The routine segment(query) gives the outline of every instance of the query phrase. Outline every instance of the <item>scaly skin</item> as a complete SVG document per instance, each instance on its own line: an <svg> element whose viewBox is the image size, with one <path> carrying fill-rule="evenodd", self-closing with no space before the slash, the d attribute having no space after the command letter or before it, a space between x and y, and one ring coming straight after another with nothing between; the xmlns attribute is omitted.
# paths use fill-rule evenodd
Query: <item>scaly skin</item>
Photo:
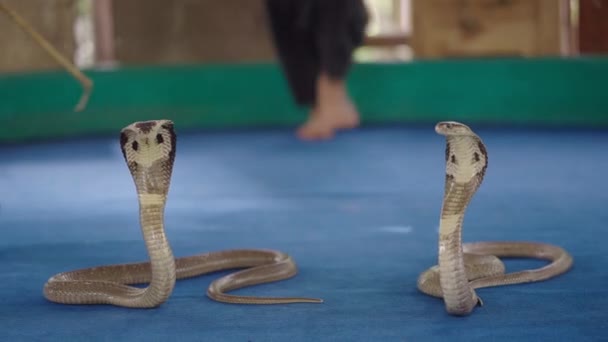
<svg viewBox="0 0 608 342"><path fill-rule="evenodd" d="M569 270L573 262L572 257L562 248L544 243L524 242L481 242L462 244L462 226L466 209L483 180L487 167L488 157L486 148L482 141L469 127L457 122L441 122L436 125L436 133L446 136L446 175L444 199L441 212L439 235L439 249L438 266L433 266L421 274L418 279L418 290L431 296L443 298L446 310L451 315L463 316L470 314L477 305L482 305L482 301L475 292L477 288L534 282L550 279ZM505 274L505 267L498 257L522 257L549 260L550 264L538 269Z"/></svg>
<svg viewBox="0 0 608 342"><path fill-rule="evenodd" d="M49 301L65 304L105 304L133 308L154 308L166 302L173 290L176 280L228 269L247 268L214 281L208 288L207 294L211 299L226 303L253 304L322 303L322 299L291 297L284 298L236 296L223 293L248 286L291 278L297 274L297 267L290 256L280 251L252 249L234 250L213 252L175 259L165 233L163 216L175 157L176 139L172 122L168 120L159 120L134 123L122 129L120 143L123 154L136 186L140 208L140 223L150 262L110 265L60 273L51 277L44 286L44 295ZM128 285L148 283L144 289Z"/></svg>

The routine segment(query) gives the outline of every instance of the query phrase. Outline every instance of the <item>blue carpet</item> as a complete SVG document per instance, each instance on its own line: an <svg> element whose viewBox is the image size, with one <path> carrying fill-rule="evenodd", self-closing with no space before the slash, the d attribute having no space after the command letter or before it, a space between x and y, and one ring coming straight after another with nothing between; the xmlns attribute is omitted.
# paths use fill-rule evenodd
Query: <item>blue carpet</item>
<svg viewBox="0 0 608 342"><path fill-rule="evenodd" d="M299 295L325 298L325 303L276 306L240 306L213 302L204 295L207 285L227 271L178 282L172 297L158 309L141 310L102 306L65 306L47 302L42 295L43 283L54 273L102 264L141 261L147 257L140 235L134 186L121 156L116 137L0 148L0 228L0 335L3 341L40 340L48 341L85 340L208 341L495 341L596 341L608 339L608 259L605 241L608 237L607 132L550 132L477 129L488 147L490 162L486 180L469 209L465 222L464 240L536 240L561 245L572 253L576 264L569 273L547 282L478 290L486 305L463 319L446 315L442 301L423 295L416 290L416 276L436 261L438 217L443 193L445 140L429 127L362 130L340 135L331 142L316 144L299 143L289 132L188 133L178 136L178 151L166 215L168 235L176 256L232 248L275 248L292 254L301 271L294 279L238 290L237 294L284 296ZM541 266L542 261L508 261L508 271Z"/></svg>

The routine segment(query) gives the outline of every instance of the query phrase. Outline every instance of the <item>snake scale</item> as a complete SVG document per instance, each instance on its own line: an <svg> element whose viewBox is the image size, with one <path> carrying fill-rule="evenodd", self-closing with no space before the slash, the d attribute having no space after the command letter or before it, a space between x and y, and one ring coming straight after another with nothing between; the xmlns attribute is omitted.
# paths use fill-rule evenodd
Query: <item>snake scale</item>
<svg viewBox="0 0 608 342"><path fill-rule="evenodd" d="M120 147L134 181L138 195L140 224L150 260L146 262L102 266L60 273L51 277L44 286L43 293L49 301L64 304L106 304L134 308L151 308L159 306L167 300L173 291L176 280L227 269L246 268L211 282L206 294L213 300L226 303L253 304L322 303L322 299L308 298L282 298L241 296L229 295L224 292L253 285L286 279L295 276L297 272L296 264L290 256L280 251L256 249L230 250L207 253L175 259L164 229L164 212L176 151L176 137L173 122L169 120L153 120L133 123L121 130ZM148 283L147 287L141 288L129 285Z"/></svg>
<svg viewBox="0 0 608 342"><path fill-rule="evenodd" d="M456 122L439 122L435 128L437 133L446 137L446 174L444 195L439 228L439 249L438 264L425 271L419 276L417 284L419 290L427 295L442 298L447 312L452 315L461 316L470 314L475 307L483 304L474 289L487 287L541 281L557 276L569 270L574 262L571 255L560 247L548 244L531 242L488 242L462 243L462 227L466 208L483 181L488 163L487 149L482 140L466 125ZM505 267L499 257L535 258L549 261L549 264L541 268L510 273L505 273Z"/></svg>

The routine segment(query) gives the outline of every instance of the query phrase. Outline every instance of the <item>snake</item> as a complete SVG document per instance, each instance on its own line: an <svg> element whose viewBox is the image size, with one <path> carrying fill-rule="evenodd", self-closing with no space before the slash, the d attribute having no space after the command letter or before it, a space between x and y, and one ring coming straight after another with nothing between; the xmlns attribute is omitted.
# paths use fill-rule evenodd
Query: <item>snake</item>
<svg viewBox="0 0 608 342"><path fill-rule="evenodd" d="M44 297L51 302L62 304L87 305L102 304L131 308L155 308L167 301L174 290L176 280L190 278L213 272L231 269L242 269L211 282L207 290L207 297L219 302L234 304L277 304L300 303L323 303L321 298L293 297L261 297L232 295L225 292L249 286L287 279L295 276L298 270L293 258L284 252L268 249L237 249L214 251L175 259L165 231L164 214L176 153L176 135L173 121L164 119L134 122L120 130L120 149L134 181L139 203L139 220L148 255L149 261L98 266L59 273L47 279L43 291ZM143 287L133 286L138 284L148 285Z"/></svg>
<svg viewBox="0 0 608 342"><path fill-rule="evenodd" d="M436 133L446 137L445 161L446 171L443 201L440 215L438 247L438 264L431 267L421 273L417 280L417 289L427 295L443 299L445 309L449 315L464 316L471 314L476 307L482 306L483 302L474 290L481 288L544 281L567 272L573 265L573 257L562 247L545 243L522 241L489 241L462 243L462 231L465 212L474 195L482 184L488 165L488 156L487 149L481 138L466 125L455 121L442 121L435 125ZM529 258L545 260L549 263L539 268L506 273L506 268L501 258Z"/></svg>

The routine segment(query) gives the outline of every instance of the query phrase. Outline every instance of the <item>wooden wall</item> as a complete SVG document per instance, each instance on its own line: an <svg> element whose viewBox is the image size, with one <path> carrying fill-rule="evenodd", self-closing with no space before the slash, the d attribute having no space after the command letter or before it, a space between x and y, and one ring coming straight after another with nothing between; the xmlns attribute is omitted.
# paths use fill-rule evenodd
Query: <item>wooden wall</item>
<svg viewBox="0 0 608 342"><path fill-rule="evenodd" d="M417 58L463 57L478 56L535 56L560 55L562 50L560 0L413 0L413 47Z"/></svg>
<svg viewBox="0 0 608 342"><path fill-rule="evenodd" d="M264 7L264 0L100 0L96 4L109 3L108 12L113 24L104 46L111 46L110 56L123 64L165 64L217 62L221 63L269 61L274 59L274 51ZM556 56L564 53L564 19L567 0L412 0L413 26L412 45L415 58L475 57L482 56ZM74 30L77 0L2 0L21 15L66 56L72 57L75 51ZM6 16L0 12L0 73L61 68L38 45ZM580 0L581 7L580 30L580 45L583 53L608 53L608 0Z"/></svg>
<svg viewBox="0 0 608 342"><path fill-rule="evenodd" d="M58 49L62 53L69 57L73 56L75 49L75 44L73 32L73 26L76 15L76 0L2 0L2 2L17 12ZM11 21L7 15L0 11L0 73L9 72L17 72L33 70L46 70L59 68L58 64L53 60L30 37Z"/></svg>
<svg viewBox="0 0 608 342"><path fill-rule="evenodd" d="M231 62L265 60L273 59L274 53L268 30L263 0L178 0L174 1L158 0L113 1L113 8L115 44L115 57L122 63L146 63Z"/></svg>

